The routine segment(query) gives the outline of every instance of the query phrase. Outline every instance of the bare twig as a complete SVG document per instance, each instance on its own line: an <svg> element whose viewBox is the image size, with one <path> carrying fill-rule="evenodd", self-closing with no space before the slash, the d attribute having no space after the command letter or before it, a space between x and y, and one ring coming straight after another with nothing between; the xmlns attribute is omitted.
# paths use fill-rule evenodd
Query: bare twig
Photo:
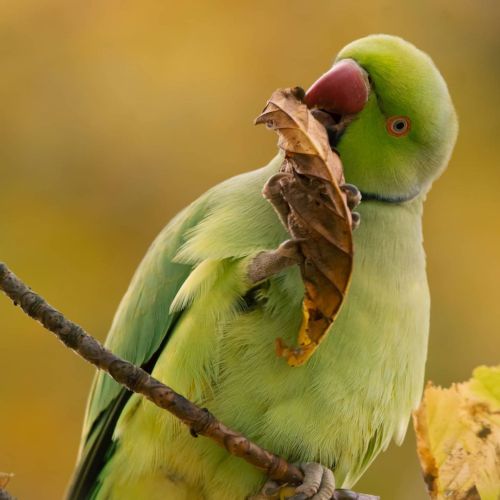
<svg viewBox="0 0 500 500"><path fill-rule="evenodd" d="M84 331L82 327L69 320L21 281L5 264L0 262L0 288L15 304L20 306L26 314L38 321L48 330L52 332L67 346L76 352L87 361L110 374L112 378L132 391L143 395L153 403L175 415L187 425L194 436L201 435L209 437L233 455L240 457L261 470L270 478L277 481L294 485L299 484L303 478L302 471L282 458L262 448L239 433L229 428L215 418L208 410L200 408L151 376L144 370L117 356L105 348L95 339ZM334 500L348 499L353 500L375 500L379 497L349 492L347 497L342 490L336 490Z"/></svg>
<svg viewBox="0 0 500 500"><path fill-rule="evenodd" d="M0 500L15 500L15 497L11 496L5 489L1 488L0 489Z"/></svg>
<svg viewBox="0 0 500 500"><path fill-rule="evenodd" d="M146 371L115 355L106 349L95 339L86 333L83 328L69 320L21 281L5 264L0 263L0 288L11 298L15 305L20 305L24 312L55 334L66 346L72 349L89 362L110 374L112 378L132 391L141 394L158 406L172 413L186 424L194 435L200 434L211 438L218 444L224 447L232 454L240 457L263 471L271 478L281 482L296 484L301 482L303 474L296 466L289 464L283 458L273 454L247 439L246 437L224 425L205 409L200 408L159 381L149 375Z"/></svg>

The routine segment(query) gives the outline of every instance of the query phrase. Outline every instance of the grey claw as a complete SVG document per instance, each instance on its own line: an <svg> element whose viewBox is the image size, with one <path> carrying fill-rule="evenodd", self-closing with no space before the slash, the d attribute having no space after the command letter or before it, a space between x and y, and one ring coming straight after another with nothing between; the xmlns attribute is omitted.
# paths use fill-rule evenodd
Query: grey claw
<svg viewBox="0 0 500 500"><path fill-rule="evenodd" d="M346 489L339 489L334 492L333 500L380 500L380 496L375 496L359 493Z"/></svg>
<svg viewBox="0 0 500 500"><path fill-rule="evenodd" d="M291 174L284 172L279 172L268 179L263 189L263 194L267 199L272 198L276 196L276 195L280 195L282 187L283 187L283 183L289 180Z"/></svg>
<svg viewBox="0 0 500 500"><path fill-rule="evenodd" d="M339 490L336 490L334 496L334 500L357 500L358 498L358 494L350 490L341 489L337 489Z"/></svg>
<svg viewBox="0 0 500 500"><path fill-rule="evenodd" d="M361 193L356 186L352 184L346 183L340 187L342 191L346 194L348 207L352 210L357 206L358 206L361 201L362 197Z"/></svg>
<svg viewBox="0 0 500 500"><path fill-rule="evenodd" d="M361 220L361 217L359 213L357 212L353 212L351 213L352 223L352 229L354 230L358 228Z"/></svg>
<svg viewBox="0 0 500 500"><path fill-rule="evenodd" d="M287 240L280 245L277 250L281 256L294 260L298 263L302 262L303 258L300 245L301 241L302 242L306 240L300 238L291 239Z"/></svg>

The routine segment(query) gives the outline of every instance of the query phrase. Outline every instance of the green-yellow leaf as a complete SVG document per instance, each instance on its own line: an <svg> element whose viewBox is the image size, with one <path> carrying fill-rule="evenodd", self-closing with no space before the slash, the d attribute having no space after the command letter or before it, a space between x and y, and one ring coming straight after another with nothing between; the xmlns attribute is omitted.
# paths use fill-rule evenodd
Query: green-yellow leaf
<svg viewBox="0 0 500 500"><path fill-rule="evenodd" d="M474 370L473 378L461 384L453 384L448 390L428 384L425 391L423 401L414 415L414 424L417 436L417 450L430 496L434 499L460 500L465 499L500 500L500 366L494 367L481 366Z"/></svg>

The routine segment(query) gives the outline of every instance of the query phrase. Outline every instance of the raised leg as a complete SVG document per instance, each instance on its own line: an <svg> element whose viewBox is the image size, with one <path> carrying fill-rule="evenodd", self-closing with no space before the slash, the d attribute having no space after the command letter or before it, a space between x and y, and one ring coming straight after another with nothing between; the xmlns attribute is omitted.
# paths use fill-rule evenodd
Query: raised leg
<svg viewBox="0 0 500 500"><path fill-rule="evenodd" d="M282 270L293 265L301 263L303 258L299 246L300 240L287 240L279 246L276 250L265 251L256 255L250 263L248 267L248 277L253 285L268 278L276 274Z"/></svg>

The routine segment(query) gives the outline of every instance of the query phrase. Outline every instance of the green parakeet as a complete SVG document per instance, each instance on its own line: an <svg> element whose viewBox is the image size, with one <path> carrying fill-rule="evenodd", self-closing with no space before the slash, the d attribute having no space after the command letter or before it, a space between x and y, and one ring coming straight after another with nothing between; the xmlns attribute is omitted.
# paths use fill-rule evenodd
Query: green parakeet
<svg viewBox="0 0 500 500"><path fill-rule="evenodd" d="M351 487L392 439L401 444L412 412L421 398L429 325L429 297L422 240L422 206L430 186L447 164L456 139L458 123L445 81L427 55L397 36L373 35L353 42L341 50L332 69L312 85L305 102L336 117L348 114L352 117L342 133L329 137L343 161L346 181L357 186L363 197L358 209L362 223L354 233L355 259L351 285L343 306L327 337L306 364L293 368L275 354L274 343L278 336L293 345L301 323L304 288L297 265L290 266L254 285L248 274L249 263L261 252L276 249L290 237L270 203L261 196L264 184L281 166L280 154L264 167L228 180L213 188L177 215L157 237L137 270L115 316L106 344L113 352L143 367L169 386L215 414L221 421L291 462L318 462L334 471L337 486ZM242 499L259 491L266 479L262 473L205 438L194 439L183 424L138 395L129 393L103 373L98 373L91 390L78 465L68 496L73 499L191 499L224 500Z"/></svg>

